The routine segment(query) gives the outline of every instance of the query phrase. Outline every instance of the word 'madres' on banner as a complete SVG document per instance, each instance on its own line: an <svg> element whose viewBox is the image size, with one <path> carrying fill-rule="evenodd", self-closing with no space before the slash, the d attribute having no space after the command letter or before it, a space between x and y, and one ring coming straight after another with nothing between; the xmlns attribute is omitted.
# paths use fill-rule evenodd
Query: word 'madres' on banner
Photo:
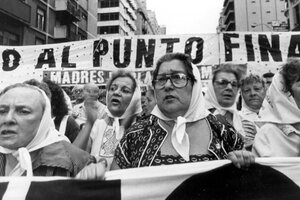
<svg viewBox="0 0 300 200"><path fill-rule="evenodd" d="M47 70L43 71L43 77L51 80L61 85L66 86L74 86L74 85L90 83L92 82L97 84L98 85L106 85L107 82L111 76L112 72L113 71L97 70L68 70L60 71L62 70L50 71ZM138 82L140 86L151 84L152 76L152 71L133 71L133 73Z"/></svg>
<svg viewBox="0 0 300 200"><path fill-rule="evenodd" d="M227 33L213 34L177 35L149 35L117 37L103 37L96 39L64 43L30 46L0 46L1 73L0 88L12 83L21 82L33 78L40 80L49 73L44 71L52 71L51 77L56 77L58 83L63 85L82 84L93 81L99 84L105 84L110 75L107 71L113 71L117 69L126 69L137 73L137 77L148 77L150 73L142 74L143 71L149 72L154 69L156 61L165 53L176 52L187 53L191 58L194 65L216 65L227 62L239 64L247 64L248 71L260 73L271 70L275 71L290 57L300 57L300 35L291 32L253 33L225 32ZM148 82L143 79L139 80L143 83ZM61 76L61 80L57 78ZM57 75L53 73L56 71Z"/></svg>

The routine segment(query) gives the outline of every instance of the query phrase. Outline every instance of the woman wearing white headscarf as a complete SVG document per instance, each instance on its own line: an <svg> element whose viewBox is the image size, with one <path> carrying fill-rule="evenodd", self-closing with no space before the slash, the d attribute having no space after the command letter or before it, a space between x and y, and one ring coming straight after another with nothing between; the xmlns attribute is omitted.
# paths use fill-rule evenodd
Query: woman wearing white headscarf
<svg viewBox="0 0 300 200"><path fill-rule="evenodd" d="M204 100L202 93L200 75L198 68L192 65L189 56L181 53L171 53L163 56L159 59L153 74L153 79L152 83L155 90L155 95L157 104L151 114L147 119L139 121L130 127L121 141L116 150L112 169L140 167L191 162L195 162L207 160L213 160L229 158L238 166L249 166L254 160L254 156L249 152L240 151L243 147L242 137L231 127L227 127L216 119L205 107Z"/></svg>
<svg viewBox="0 0 300 200"><path fill-rule="evenodd" d="M272 157L276 156L291 157L296 157L300 156L300 59L290 59L274 77L272 82L267 92L266 96L259 114L259 119L256 123L261 127L256 135L252 151L256 156L263 157Z"/></svg>
<svg viewBox="0 0 300 200"><path fill-rule="evenodd" d="M95 113L92 108L93 105L87 105L87 115L88 119L83 131L80 135L80 137L73 143L92 154L95 157L97 161L105 160L107 164L107 169L109 169L113 159L115 149L123 135L126 128L128 128L135 119L136 115L142 112L141 103L141 91L134 77L130 72L123 70L119 70L114 72L107 85L106 109L107 117L103 119L96 119Z"/></svg>
<svg viewBox="0 0 300 200"><path fill-rule="evenodd" d="M65 141L65 137L62 137L56 130L51 115L51 108L49 99L44 92L36 87L25 84L16 84L6 87L0 94L0 164L0 174L3 176L21 176L26 174L28 176L74 176L86 165L92 161L92 157L85 152L72 146L70 143Z"/></svg>
<svg viewBox="0 0 300 200"><path fill-rule="evenodd" d="M241 134L244 136L244 133L242 124L242 120L238 112L237 108L237 104L239 87L239 83L241 78L241 74L237 70L233 68L233 64L222 64L213 72L213 76L212 80L208 84L208 88L205 97L206 108L210 110L214 115L219 115L224 116L229 123Z"/></svg>
<svg viewBox="0 0 300 200"><path fill-rule="evenodd" d="M213 79L209 82L207 91L205 95L205 100L206 108L210 110L217 118L225 123L230 123L235 129L238 132L244 137L245 148L250 150L253 142L253 137L256 133L256 128L254 123L242 118L237 108L238 94L240 86L241 72L237 70L238 65L230 64L221 64L213 73Z"/></svg>

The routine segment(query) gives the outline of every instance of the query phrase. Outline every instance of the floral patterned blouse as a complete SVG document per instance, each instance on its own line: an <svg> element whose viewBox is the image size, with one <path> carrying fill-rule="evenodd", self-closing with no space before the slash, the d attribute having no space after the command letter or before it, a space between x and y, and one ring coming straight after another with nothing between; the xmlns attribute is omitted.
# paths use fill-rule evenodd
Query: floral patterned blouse
<svg viewBox="0 0 300 200"><path fill-rule="evenodd" d="M195 162L211 160L225 159L228 153L235 150L241 150L244 144L242 136L238 134L230 124L224 124L218 121L214 115L211 114L206 117L211 130L211 139L208 148L208 154L190 155L190 161L185 161L180 155L176 156L172 155L161 155L160 149L168 133L165 131L159 123L159 118L153 115L151 115L146 119L138 121L129 128L120 142L115 152L114 158L116 162L121 169L160 165L184 163L189 162Z"/></svg>

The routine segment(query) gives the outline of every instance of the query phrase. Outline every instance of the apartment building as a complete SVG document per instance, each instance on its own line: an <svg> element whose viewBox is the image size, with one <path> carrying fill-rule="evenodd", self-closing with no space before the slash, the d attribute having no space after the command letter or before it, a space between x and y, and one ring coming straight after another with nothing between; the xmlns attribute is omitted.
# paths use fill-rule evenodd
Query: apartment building
<svg viewBox="0 0 300 200"><path fill-rule="evenodd" d="M96 19L96 2L87 0L0 0L0 45L26 45L47 44L71 41L82 40L97 37L96 30L92 25Z"/></svg>
<svg viewBox="0 0 300 200"><path fill-rule="evenodd" d="M137 0L137 12L136 10L137 19L135 23L137 28L135 32L136 35L153 35L158 34L158 33L155 28L156 27L153 27L151 20L148 15L147 8L146 0Z"/></svg>
<svg viewBox="0 0 300 200"><path fill-rule="evenodd" d="M97 35L134 35L137 28L136 27L135 22L137 18L136 12L137 10L137 5L135 0L98 0L97 21Z"/></svg>
<svg viewBox="0 0 300 200"><path fill-rule="evenodd" d="M156 19L154 12L147 10L147 0L98 0L98 8L97 31L98 35L147 35L155 35L160 34L159 26ZM166 30L165 26L163 30Z"/></svg>
<svg viewBox="0 0 300 200"><path fill-rule="evenodd" d="M289 27L291 31L300 31L300 1L298 0L286 0L287 4L287 6L286 13L285 13L288 18L289 23Z"/></svg>
<svg viewBox="0 0 300 200"><path fill-rule="evenodd" d="M285 15L286 7L286 0L224 0L223 6L223 10L221 14L219 24L218 31L261 31L265 32L282 31L288 31L288 20Z"/></svg>

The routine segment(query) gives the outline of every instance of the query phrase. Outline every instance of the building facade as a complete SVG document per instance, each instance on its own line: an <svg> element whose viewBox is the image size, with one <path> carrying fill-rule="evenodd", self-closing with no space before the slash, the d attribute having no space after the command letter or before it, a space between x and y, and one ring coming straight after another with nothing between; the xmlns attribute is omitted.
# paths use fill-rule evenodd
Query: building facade
<svg viewBox="0 0 300 200"><path fill-rule="evenodd" d="M224 0L222 13L220 17L218 31L255 31L263 32L284 31L288 31L288 20L285 15L286 7L286 0Z"/></svg>
<svg viewBox="0 0 300 200"><path fill-rule="evenodd" d="M300 0L286 0L287 4L286 15L288 18L289 23L289 27L291 31L300 31Z"/></svg>
<svg viewBox="0 0 300 200"><path fill-rule="evenodd" d="M0 0L0 45L30 45L47 44L71 41L81 40L93 38L97 36L95 27L92 26L93 18L96 19L96 2L93 0Z"/></svg>
<svg viewBox="0 0 300 200"><path fill-rule="evenodd" d="M137 7L136 0L98 0L97 21L97 34L100 35L134 35L137 28L136 27L135 22L137 18L136 13Z"/></svg>
<svg viewBox="0 0 300 200"><path fill-rule="evenodd" d="M158 34L156 30L152 25L152 24L148 15L147 8L146 0L137 0L137 9L136 16L137 14L136 26L137 28L135 34L138 35L153 35Z"/></svg>
<svg viewBox="0 0 300 200"><path fill-rule="evenodd" d="M121 35L125 36L130 35L152 35L159 34L158 26L157 21L153 13L150 17L147 8L147 1L145 0L98 0L97 32L98 35Z"/></svg>
<svg viewBox="0 0 300 200"><path fill-rule="evenodd" d="M159 34L162 35L166 35L167 30L166 26L162 25L160 25L159 28Z"/></svg>

